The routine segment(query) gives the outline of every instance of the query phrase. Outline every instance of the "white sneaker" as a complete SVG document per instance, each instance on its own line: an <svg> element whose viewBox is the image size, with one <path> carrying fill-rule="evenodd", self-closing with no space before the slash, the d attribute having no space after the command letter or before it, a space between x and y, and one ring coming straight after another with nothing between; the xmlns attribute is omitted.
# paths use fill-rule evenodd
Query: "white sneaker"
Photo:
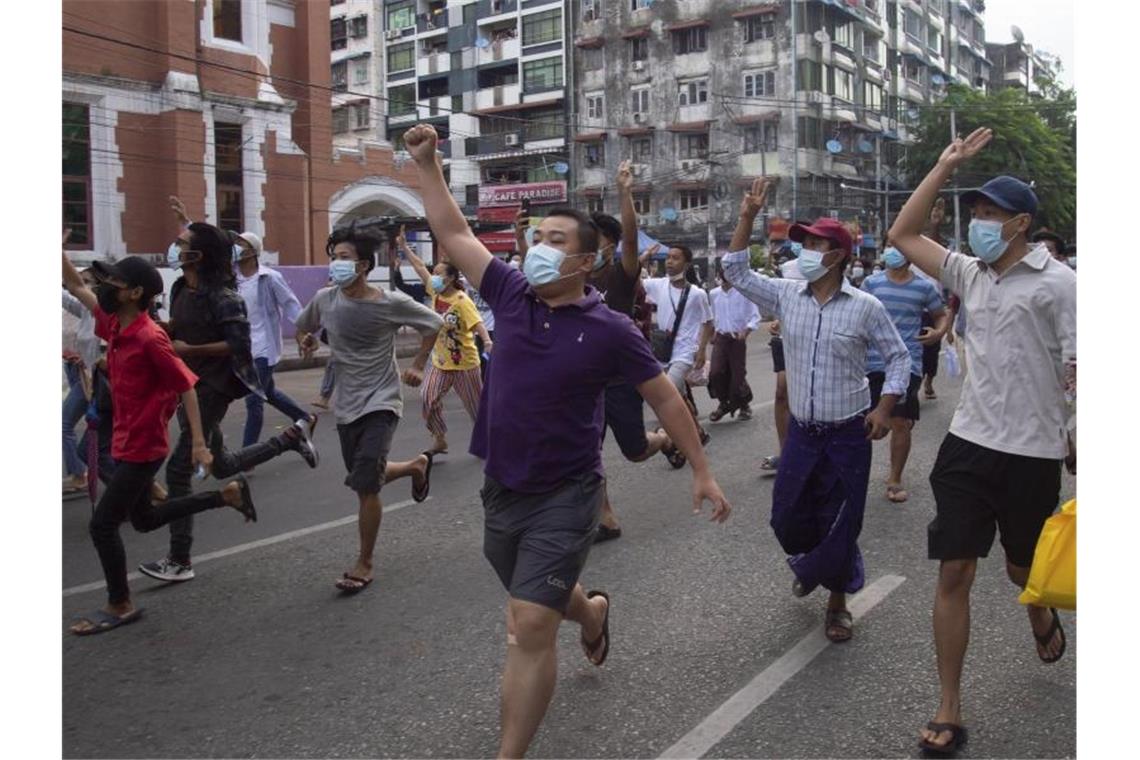
<svg viewBox="0 0 1140 760"><path fill-rule="evenodd" d="M191 566L181 564L166 557L159 561L141 564L137 567L141 573L158 580L169 582L181 582L190 580L194 578L194 572Z"/></svg>
<svg viewBox="0 0 1140 760"><path fill-rule="evenodd" d="M319 464L319 453L312 438L313 432L317 423L318 418L315 414L310 421L303 419L295 421L293 426L299 433L298 450L308 465L312 468L316 468Z"/></svg>

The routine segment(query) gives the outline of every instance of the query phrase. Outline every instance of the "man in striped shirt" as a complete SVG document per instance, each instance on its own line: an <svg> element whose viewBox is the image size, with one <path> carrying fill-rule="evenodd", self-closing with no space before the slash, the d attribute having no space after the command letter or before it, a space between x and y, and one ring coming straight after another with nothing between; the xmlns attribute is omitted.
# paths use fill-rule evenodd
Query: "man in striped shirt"
<svg viewBox="0 0 1140 760"><path fill-rule="evenodd" d="M882 256L887 270L872 275L863 282L862 289L881 301L907 347L911 361L911 376L905 399L895 406L891 416L890 475L887 482L886 495L891 502L900 503L907 501L908 493L902 486L902 474L911 448L911 431L919 416L918 393L923 381L923 348L938 344L949 329L950 316L944 306L939 288L925 278L916 276L905 258L896 248L888 247ZM872 405L876 404L885 380L886 364L881 354L871 346L867 360L867 375L871 391ZM923 326L927 313L933 321L933 327Z"/></svg>
<svg viewBox="0 0 1140 760"><path fill-rule="evenodd" d="M795 575L793 594L804 597L820 584L831 591L825 618L827 638L836 643L852 637L852 618L846 607L846 595L864 587L863 562L856 542L861 529L871 462L871 441L883 438L889 432L889 418L896 401L906 392L911 363L909 353L881 301L852 287L843 276L853 251L852 236L840 222L824 218L809 226L795 224L789 238L804 245L798 261L806 282L773 279L751 272L747 248L756 215L765 204L769 182L758 178L741 204L741 215L728 252L722 260L725 277L764 312L780 319L785 348L791 420L774 487L771 524ZM873 345L885 359L886 373L880 401L873 409L865 371L867 349Z"/></svg>

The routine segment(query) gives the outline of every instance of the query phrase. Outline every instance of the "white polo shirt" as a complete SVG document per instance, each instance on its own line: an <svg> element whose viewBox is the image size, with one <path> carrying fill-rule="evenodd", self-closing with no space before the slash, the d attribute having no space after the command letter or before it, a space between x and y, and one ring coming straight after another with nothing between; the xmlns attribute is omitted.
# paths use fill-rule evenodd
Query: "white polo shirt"
<svg viewBox="0 0 1140 760"><path fill-rule="evenodd" d="M1064 392L1066 362L1076 362L1076 275L1070 268L1053 259L1044 245L1034 245L1024 258L1000 276L976 258L950 252L942 266L941 283L961 298L971 322L964 338L969 371L949 430L954 435L987 448L1018 455L1059 460L1067 455L1067 407Z"/></svg>

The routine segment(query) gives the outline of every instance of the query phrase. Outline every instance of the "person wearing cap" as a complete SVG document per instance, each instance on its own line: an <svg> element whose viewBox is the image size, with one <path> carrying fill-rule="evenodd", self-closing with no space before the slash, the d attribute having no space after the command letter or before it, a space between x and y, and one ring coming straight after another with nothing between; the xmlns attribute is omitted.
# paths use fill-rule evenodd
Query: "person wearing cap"
<svg viewBox="0 0 1140 760"><path fill-rule="evenodd" d="M240 511L248 520L256 520L256 511L247 485L241 477L218 490L171 498L156 506L152 501L153 481L169 450L167 435L168 423L179 403L190 434L192 463L209 469L214 458L206 444L195 387L197 377L175 353L170 338L147 314L152 299L163 291L162 277L150 262L133 255L110 265L98 261L92 268L98 283L94 291L85 283L64 252L62 263L64 287L95 317L95 334L109 343L108 362L113 411L112 455L117 462L90 521L90 533L103 569L107 590L107 606L79 619L69 630L76 635L99 634L138 620L144 611L132 604L128 583L126 557L118 527L129 517L135 530L146 533L177 519L226 505Z"/></svg>
<svg viewBox="0 0 1140 760"><path fill-rule="evenodd" d="M247 470L289 451L297 451L312 468L319 461L306 425L295 423L273 438L232 452L225 447L220 424L232 402L252 392L263 394L252 359L250 329L244 300L233 288L235 248L228 233L205 223L192 223L183 229L167 250L167 263L183 272L171 287L168 330L175 350L197 377L196 387L202 421L214 459L210 474L219 479ZM170 548L167 557L138 566L141 573L169 583L193 579L190 552L193 541L193 516L172 521ZM179 414L181 434L166 465L166 480L172 498L190 495L193 471L190 430L184 414Z"/></svg>
<svg viewBox="0 0 1140 760"><path fill-rule="evenodd" d="M283 317L292 324L300 313L302 306L280 272L261 263L260 259L263 249L261 238L256 233L246 232L236 237L235 244L237 290L245 302L250 326L251 351L259 380L266 399L255 393L246 394L245 400L247 415L243 435L243 446L249 446L259 440L262 431L264 406L266 402L284 414L291 422L306 424L311 432L316 423L316 415L305 412L300 406L275 386L273 374L283 350L281 322Z"/></svg>
<svg viewBox="0 0 1140 760"><path fill-rule="evenodd" d="M933 720L921 731L920 746L937 752L953 753L965 742L960 688L970 624L969 596L979 557L986 557L999 532L1009 579L1018 587L1025 587L1042 527L1059 503L1062 461L1071 445L1067 435L1067 394L1076 399L1076 275L1054 258L1043 244L1030 244L1028 234L1039 203L1030 186L1012 176L998 176L960 198L972 210L968 242L977 259L950 252L922 234L924 218L936 195L958 167L981 151L994 135L991 129L979 128L964 139L954 139L904 206L889 233L899 250L911 261L961 297L971 322L964 337L970 370L962 387L961 398L930 475L937 511L928 529L928 556L940 562L932 617L942 698ZM1045 664L1057 661L1065 652L1065 636L1057 611L1030 605L1026 606L1038 656ZM1067 464L1075 474L1074 448Z"/></svg>
<svg viewBox="0 0 1140 760"><path fill-rule="evenodd" d="M1065 252L1066 248L1065 240L1059 235L1047 228L1040 228L1031 238L1032 242L1043 244L1048 250L1051 256L1059 262L1068 266L1069 262Z"/></svg>
<svg viewBox="0 0 1140 760"><path fill-rule="evenodd" d="M774 279L750 271L748 246L755 218L766 201L770 180L756 179L742 201L739 220L723 264L724 274L736 289L759 306L761 312L780 319L786 357L790 413L788 436L782 452L772 496L771 526L785 551L794 576L793 595L802 598L821 585L830 592L825 615L825 634L833 643L848 641L853 634L852 617L846 606L846 596L863 588L865 575L857 540L862 525L872 456L871 441L883 438L890 431L890 415L897 401L906 394L911 366L910 354L881 301L853 287L843 275L854 250L850 231L838 220L822 218L809 226L799 222L789 229L789 237L803 245L798 264L806 282ZM871 346L884 358L885 376L879 402L872 408L865 360Z"/></svg>

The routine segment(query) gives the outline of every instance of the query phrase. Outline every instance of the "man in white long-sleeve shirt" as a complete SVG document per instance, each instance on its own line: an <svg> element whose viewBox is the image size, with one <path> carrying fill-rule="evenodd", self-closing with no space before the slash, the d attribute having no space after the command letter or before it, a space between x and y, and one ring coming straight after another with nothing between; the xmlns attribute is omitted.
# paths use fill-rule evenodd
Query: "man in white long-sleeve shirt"
<svg viewBox="0 0 1140 760"><path fill-rule="evenodd" d="M804 597L820 584L831 592L825 617L826 635L833 642L848 641L852 635L852 618L846 607L845 595L862 589L865 571L856 541L861 529L871 462L871 441L883 438L889 430L889 414L908 386L911 357L882 303L848 284L843 273L854 249L849 231L837 220L820 219L810 226L795 224L789 238L803 244L798 263L806 281L792 281L759 276L750 269L748 246L755 217L765 204L768 180L757 179L741 204L741 215L729 251L721 260L725 277L764 313L775 315L781 323L785 349L791 419L774 487L771 524L794 572L793 594ZM865 370L867 349L873 345L886 360L885 382L879 404L872 410Z"/></svg>
<svg viewBox="0 0 1140 760"><path fill-rule="evenodd" d="M747 420L751 418L750 404L753 394L746 380L746 355L748 335L757 328L760 318L758 307L735 289L721 272L721 287L713 289L709 294L714 318L715 332L709 379L709 392L711 397L719 400L720 404L710 415L710 421L715 422L729 414L734 415L739 411L740 419Z"/></svg>

